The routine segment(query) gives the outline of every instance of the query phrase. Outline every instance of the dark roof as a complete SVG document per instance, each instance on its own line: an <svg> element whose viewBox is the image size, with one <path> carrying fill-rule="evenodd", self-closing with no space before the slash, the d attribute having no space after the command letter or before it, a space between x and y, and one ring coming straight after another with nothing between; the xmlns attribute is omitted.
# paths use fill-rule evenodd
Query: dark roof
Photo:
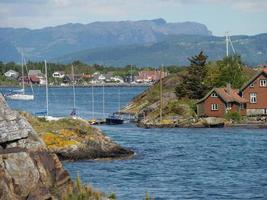
<svg viewBox="0 0 267 200"><path fill-rule="evenodd" d="M204 97L197 102L197 104L202 102L206 100L213 92L216 92L219 97L226 103L235 102L240 103L244 103L249 102L244 98L243 98L240 96L238 94L239 91L235 89L230 89L230 95L227 91L227 88L225 87L223 88L214 88Z"/></svg>
<svg viewBox="0 0 267 200"><path fill-rule="evenodd" d="M265 68L261 70L254 76L246 83L241 87L240 91L242 91L246 88L256 79L261 75L263 74L267 75L267 68Z"/></svg>

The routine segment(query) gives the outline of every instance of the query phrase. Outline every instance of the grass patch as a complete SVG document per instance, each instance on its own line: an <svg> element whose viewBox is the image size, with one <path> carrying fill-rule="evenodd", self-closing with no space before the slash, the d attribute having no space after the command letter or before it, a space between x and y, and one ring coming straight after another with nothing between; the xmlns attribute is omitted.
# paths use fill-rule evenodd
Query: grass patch
<svg viewBox="0 0 267 200"><path fill-rule="evenodd" d="M74 183L73 190L66 195L63 199L66 200L99 200L104 199L105 196L104 193L101 192L95 189L91 186L87 186L83 184L80 178L79 174L78 174L75 182Z"/></svg>

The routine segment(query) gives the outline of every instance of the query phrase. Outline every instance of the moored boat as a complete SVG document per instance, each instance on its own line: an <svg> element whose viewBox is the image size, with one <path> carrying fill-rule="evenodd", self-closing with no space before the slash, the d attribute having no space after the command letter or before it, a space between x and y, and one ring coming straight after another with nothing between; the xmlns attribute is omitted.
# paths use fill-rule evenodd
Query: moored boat
<svg viewBox="0 0 267 200"><path fill-rule="evenodd" d="M114 115L107 117L106 120L106 124L109 125L114 125L123 124L124 122L124 121L121 117Z"/></svg>

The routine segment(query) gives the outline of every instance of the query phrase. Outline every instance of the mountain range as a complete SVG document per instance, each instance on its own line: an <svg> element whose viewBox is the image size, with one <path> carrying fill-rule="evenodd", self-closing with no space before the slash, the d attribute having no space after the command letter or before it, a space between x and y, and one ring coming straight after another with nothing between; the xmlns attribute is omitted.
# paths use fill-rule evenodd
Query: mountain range
<svg viewBox="0 0 267 200"><path fill-rule="evenodd" d="M58 26L32 30L24 28L0 28L0 60L7 62L20 60L20 52L22 51L26 58L35 61L43 60L45 59L56 62L66 63L78 60L88 63L93 63L117 66L122 66L128 64L135 64L139 66L157 66L161 64L169 65L174 64L182 65L187 64L187 58L204 50L211 60L216 60L225 56L225 46L224 37L219 37L213 36L206 26L202 24L194 22L169 23L162 19L156 19L154 20L130 21L108 22L96 22L88 24L67 24ZM254 36L236 36L232 37L233 44L237 51L248 65L254 65L267 62L267 33Z"/></svg>
<svg viewBox="0 0 267 200"><path fill-rule="evenodd" d="M208 36L186 35L178 35L176 36L167 36L164 40L154 43L150 43L142 45L133 45L94 49L68 54L53 60L55 62L68 63L75 60L79 60L85 63L96 63L105 65L120 66L124 66L128 64L134 64L138 66L158 66L162 64L167 65L188 65L188 57L196 55L202 50L208 56L208 60L213 61L221 59L226 56L225 37ZM232 42L236 52L241 55L242 59L245 63L245 64L253 66L258 64L267 63L267 33L254 36L236 36L232 37Z"/></svg>

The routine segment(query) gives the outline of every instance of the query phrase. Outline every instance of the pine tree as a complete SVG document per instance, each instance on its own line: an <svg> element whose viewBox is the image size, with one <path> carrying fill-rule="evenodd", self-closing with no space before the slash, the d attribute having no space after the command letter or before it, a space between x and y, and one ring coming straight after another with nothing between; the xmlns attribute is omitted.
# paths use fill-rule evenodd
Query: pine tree
<svg viewBox="0 0 267 200"><path fill-rule="evenodd" d="M188 74L184 76L182 84L176 88L176 94L178 98L185 97L187 97L193 99L198 99L203 97L207 91L207 87L205 86L204 82L207 72L206 64L207 58L207 57L202 51L197 55L190 58L189 57L190 65L188 69Z"/></svg>

